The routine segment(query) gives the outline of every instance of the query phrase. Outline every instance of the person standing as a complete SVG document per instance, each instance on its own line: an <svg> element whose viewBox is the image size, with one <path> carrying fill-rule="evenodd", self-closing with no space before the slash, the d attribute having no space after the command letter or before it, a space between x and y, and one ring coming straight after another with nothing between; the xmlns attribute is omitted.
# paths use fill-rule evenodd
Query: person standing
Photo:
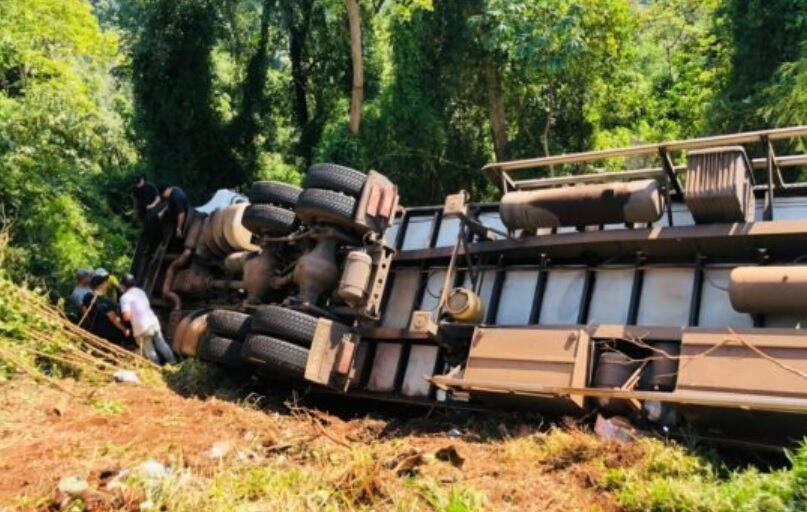
<svg viewBox="0 0 807 512"><path fill-rule="evenodd" d="M79 313L79 316L83 315L85 311L83 304L83 299L86 294L91 292L90 286L90 282L93 276L93 272L88 269L79 269L76 273L76 284L71 293L70 297L70 301Z"/></svg>
<svg viewBox="0 0 807 512"><path fill-rule="evenodd" d="M132 196L134 205L133 215L136 221L140 222L142 226L141 232L138 238L132 263L131 270L139 280L143 278L151 254L154 248L159 244L162 237L162 231L160 225L160 195L157 187L153 183L146 181L144 175L138 175L133 178Z"/></svg>
<svg viewBox="0 0 807 512"><path fill-rule="evenodd" d="M80 325L94 334L120 346L126 346L131 333L124 323L118 312L116 304L105 295L108 285L108 276L93 276L90 283L92 291L84 296L82 303L86 312Z"/></svg>
<svg viewBox="0 0 807 512"><path fill-rule="evenodd" d="M159 320L151 308L148 298L144 291L137 287L134 276L130 274L125 274L120 281L121 287L124 291L120 302L122 315L125 320L131 323L133 333L142 354L156 364L160 364L162 359L167 363L172 364L177 363L174 354L162 335Z"/></svg>
<svg viewBox="0 0 807 512"><path fill-rule="evenodd" d="M134 204L134 208L133 213L136 221L144 223L147 217L147 212L156 206L159 201L159 193L157 187L152 183L145 180L145 176L141 175L137 175L133 179L132 196Z"/></svg>
<svg viewBox="0 0 807 512"><path fill-rule="evenodd" d="M177 186L161 184L158 187L160 195L168 204L168 209L162 220L173 223L176 238L183 238L184 228L192 209L190 202L184 190Z"/></svg>

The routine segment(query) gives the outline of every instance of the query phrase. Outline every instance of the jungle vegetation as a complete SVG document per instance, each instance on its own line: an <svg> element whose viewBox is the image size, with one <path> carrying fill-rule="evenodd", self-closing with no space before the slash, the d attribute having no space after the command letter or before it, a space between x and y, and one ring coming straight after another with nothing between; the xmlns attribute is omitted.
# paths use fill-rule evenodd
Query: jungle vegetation
<svg viewBox="0 0 807 512"><path fill-rule="evenodd" d="M296 182L311 162L330 161L384 172L398 182L407 205L431 203L462 187L479 200L492 197L478 169L490 160L544 155L737 130L788 125L807 122L807 0L22 0L0 0L0 221L12 239L4 264L14 277L32 276L52 287L68 283L76 266L127 267L134 227L128 219L128 176L141 172L154 180L181 184L199 204L217 187L241 187L258 178ZM361 83L354 80L351 34L361 40Z"/></svg>

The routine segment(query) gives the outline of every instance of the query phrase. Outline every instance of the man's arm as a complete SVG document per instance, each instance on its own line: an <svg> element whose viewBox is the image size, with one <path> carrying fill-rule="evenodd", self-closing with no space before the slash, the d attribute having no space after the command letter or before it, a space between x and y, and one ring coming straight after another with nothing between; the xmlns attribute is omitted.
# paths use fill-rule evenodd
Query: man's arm
<svg viewBox="0 0 807 512"><path fill-rule="evenodd" d="M130 333L128 328L124 325L120 317L115 311L110 311L106 313L107 318L123 333L125 337L128 337Z"/></svg>
<svg viewBox="0 0 807 512"><path fill-rule="evenodd" d="M158 204L160 200L160 196L161 195L157 194L153 201L145 208L150 209L152 208Z"/></svg>
<svg viewBox="0 0 807 512"><path fill-rule="evenodd" d="M185 222L186 214L183 210L178 214L177 218L176 233L177 238L182 238L183 227Z"/></svg>
<svg viewBox="0 0 807 512"><path fill-rule="evenodd" d="M132 314L132 309L128 294L124 294L120 299L120 305L121 315L124 321L131 322Z"/></svg>

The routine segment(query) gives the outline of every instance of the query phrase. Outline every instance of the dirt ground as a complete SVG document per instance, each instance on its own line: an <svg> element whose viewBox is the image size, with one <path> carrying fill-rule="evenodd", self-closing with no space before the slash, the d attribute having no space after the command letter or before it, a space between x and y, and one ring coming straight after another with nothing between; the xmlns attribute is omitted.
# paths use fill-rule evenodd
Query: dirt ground
<svg viewBox="0 0 807 512"><path fill-rule="evenodd" d="M416 470L445 483L461 483L485 494L486 510L617 510L612 498L594 485L593 468L572 464L547 465L517 452L520 445L512 440L534 433L534 425L501 425L507 434L493 440L466 430L457 438L420 417L394 422L372 419L345 420L311 409L272 410L214 399L185 398L168 389L116 384L94 389L91 398L74 398L60 390L24 381L0 385L0 507L19 507L21 503L37 503L36 508L56 507L55 488L62 477L78 474L93 486L122 469L153 459L168 466L189 468L199 474L211 473L222 463L215 451L234 453L257 449L267 459L287 456L289 446L317 446L326 450L353 450L373 447L373 457L393 458L381 465L388 481L396 481ZM436 454L447 463L420 465L424 454ZM89 391L79 384L69 383L78 395ZM300 457L298 463L305 466L306 457Z"/></svg>

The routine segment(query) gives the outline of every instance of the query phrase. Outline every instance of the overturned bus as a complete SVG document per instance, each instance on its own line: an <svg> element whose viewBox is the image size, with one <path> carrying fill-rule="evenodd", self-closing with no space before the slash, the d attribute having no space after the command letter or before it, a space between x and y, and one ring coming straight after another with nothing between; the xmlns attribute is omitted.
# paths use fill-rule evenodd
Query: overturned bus
<svg viewBox="0 0 807 512"><path fill-rule="evenodd" d="M351 396L428 405L531 408L564 415L583 416L593 411L666 427L690 426L706 437L747 439L781 446L807 433L807 341L800 324L807 316L807 187L798 183L798 171L807 164L807 154L794 151L807 129L803 126L490 164L482 170L502 192L500 203L471 204L464 191L447 197L443 206L402 208L395 184L378 172L363 173L331 164L313 165L299 188L275 182L255 182L244 201L194 216L183 239L166 240L153 254L145 279L177 353L239 368L253 368L270 377L303 383L319 390Z"/></svg>

